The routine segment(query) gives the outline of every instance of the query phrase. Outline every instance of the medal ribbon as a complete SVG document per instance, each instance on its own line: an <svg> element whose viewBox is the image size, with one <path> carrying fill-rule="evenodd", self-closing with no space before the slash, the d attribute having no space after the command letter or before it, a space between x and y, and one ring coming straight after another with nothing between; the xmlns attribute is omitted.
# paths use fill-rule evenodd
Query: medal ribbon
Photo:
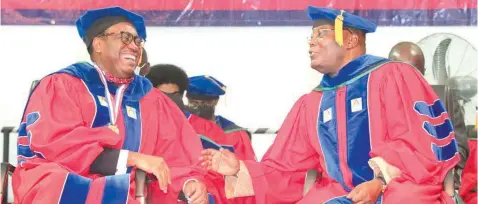
<svg viewBox="0 0 478 204"><path fill-rule="evenodd" d="M100 78L105 88L105 96L108 106L109 113L110 119L110 124L115 126L116 125L119 108L121 104L123 97L124 91L126 88L126 84L124 84L120 85L116 92L116 97L114 97L110 94L106 79L104 75L106 74L101 70L100 70L98 66L94 65L95 69L96 69L100 76ZM113 107L113 102L115 102L114 106Z"/></svg>

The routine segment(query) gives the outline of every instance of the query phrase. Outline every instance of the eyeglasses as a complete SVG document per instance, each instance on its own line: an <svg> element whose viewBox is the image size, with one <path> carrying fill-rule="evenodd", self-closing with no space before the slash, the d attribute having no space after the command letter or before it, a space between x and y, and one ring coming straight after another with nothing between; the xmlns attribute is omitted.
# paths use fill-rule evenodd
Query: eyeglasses
<svg viewBox="0 0 478 204"><path fill-rule="evenodd" d="M100 37L105 37L113 35L117 35L119 34L120 36L121 41L126 45L128 45L132 42L134 41L135 45L139 46L137 47L142 47L144 43L144 40L140 37L136 35L134 35L128 32L121 31L120 33L115 33L116 32L110 33L106 33L99 36Z"/></svg>
<svg viewBox="0 0 478 204"><path fill-rule="evenodd" d="M311 43L312 40L316 40L317 42L321 40L323 38L327 36L330 32L336 30L334 29L314 29L314 31L312 35L308 37L307 38L307 42L310 43ZM317 35L315 31L317 30Z"/></svg>
<svg viewBox="0 0 478 204"><path fill-rule="evenodd" d="M313 32L312 36L307 37L307 42L310 44L313 39L316 40L316 43L328 35L331 31L335 31L335 29L321 29L315 28L314 31L316 30L318 31L318 32L317 36L313 35L315 34L315 32ZM347 28L344 28L343 31L347 31L351 33L352 34L357 33L352 30Z"/></svg>

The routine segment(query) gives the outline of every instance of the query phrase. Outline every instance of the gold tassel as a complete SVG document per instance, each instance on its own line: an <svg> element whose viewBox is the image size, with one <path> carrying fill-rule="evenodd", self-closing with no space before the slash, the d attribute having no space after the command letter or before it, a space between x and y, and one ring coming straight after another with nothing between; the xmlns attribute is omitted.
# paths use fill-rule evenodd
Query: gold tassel
<svg viewBox="0 0 478 204"><path fill-rule="evenodd" d="M335 39L337 43L341 46L343 45L343 13L346 11L342 10L340 11L340 15L337 16L335 20Z"/></svg>

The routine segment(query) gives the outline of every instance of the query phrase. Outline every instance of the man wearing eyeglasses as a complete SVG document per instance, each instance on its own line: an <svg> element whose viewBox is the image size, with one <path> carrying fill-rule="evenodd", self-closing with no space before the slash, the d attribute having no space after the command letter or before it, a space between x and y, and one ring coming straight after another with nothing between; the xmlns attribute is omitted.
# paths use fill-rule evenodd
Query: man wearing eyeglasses
<svg viewBox="0 0 478 204"><path fill-rule="evenodd" d="M151 203L177 203L181 190L191 203L208 203L207 194L202 175L206 172L196 167L202 146L198 137L178 107L166 96L152 87L151 83L145 78L134 73L142 57L142 49L146 33L144 22L141 16L118 7L112 7L88 11L77 20L76 24L80 36L86 45L91 57L91 62L77 63L43 78L32 93L27 103L19 131L18 144L18 167L13 176L13 186L16 203L136 203L135 172L140 169L147 172L152 181L147 184L148 198Z"/></svg>
<svg viewBox="0 0 478 204"><path fill-rule="evenodd" d="M261 162L246 160L240 161L232 153L225 150L204 150L202 159L204 166L226 176L227 185L233 197L254 196L257 203L423 203L453 203L452 197L443 190L443 182L446 175L459 161L456 142L451 124L444 108L437 96L421 75L410 65L400 62L392 62L387 59L366 54L366 33L375 32L376 25L365 19L347 12L328 8L319 8L311 6L307 9L307 14L314 22L309 47L311 67L324 75L318 87L298 100L286 118L273 143L264 156ZM303 189L306 172L310 169L315 169L319 175L313 187L303 196Z"/></svg>

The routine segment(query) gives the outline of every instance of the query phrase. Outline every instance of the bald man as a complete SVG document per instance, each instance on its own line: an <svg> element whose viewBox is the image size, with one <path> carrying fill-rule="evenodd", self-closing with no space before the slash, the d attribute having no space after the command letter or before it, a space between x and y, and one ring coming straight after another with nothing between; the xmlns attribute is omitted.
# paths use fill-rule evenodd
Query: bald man
<svg viewBox="0 0 478 204"><path fill-rule="evenodd" d="M455 136L458 142L458 149L460 157L460 161L455 169L456 173L454 176L454 188L457 189L461 186L461 173L464 167L469 156L469 147L467 137L467 132L466 127L464 121L464 112L463 108L458 101L458 97L456 92L449 90L446 95L446 99L443 101L448 101L445 105L454 128ZM392 48L389 54L389 59L396 61L401 61L410 64L423 74L425 73L425 59L422 51L420 47L416 44L412 42L399 42Z"/></svg>
<svg viewBox="0 0 478 204"><path fill-rule="evenodd" d="M422 73L422 76L425 72L425 67L424 69L425 59L423 53L420 47L416 44L412 42L401 42L397 44L391 49L391 50L389 54L389 59L393 60L394 61L401 61L412 65Z"/></svg>

